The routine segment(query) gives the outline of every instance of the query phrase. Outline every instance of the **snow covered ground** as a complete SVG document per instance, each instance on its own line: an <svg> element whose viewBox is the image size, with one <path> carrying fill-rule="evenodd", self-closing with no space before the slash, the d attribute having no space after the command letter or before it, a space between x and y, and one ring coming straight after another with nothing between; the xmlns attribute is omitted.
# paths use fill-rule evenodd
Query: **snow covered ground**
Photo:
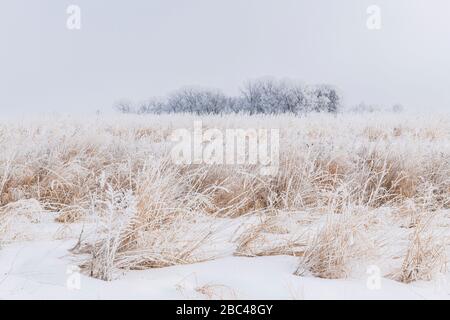
<svg viewBox="0 0 450 320"><path fill-rule="evenodd" d="M140 271L125 271L113 281L107 282L92 278L78 272L76 259L69 251L77 241L77 234L80 230L80 225L63 226L52 222L52 215L49 214L39 222L30 224L27 232L34 234L33 240L23 240L3 246L0 252L0 299L301 299L448 299L450 295L449 279L443 277L430 282L417 282L413 284L405 284L382 278L379 286L370 286L370 275L356 279L336 280L328 280L311 277L302 277L293 275L298 263L297 258L288 256L258 257L252 258L231 256L201 263Z"/></svg>
<svg viewBox="0 0 450 320"><path fill-rule="evenodd" d="M206 128L280 128L281 163L277 177L261 176L254 166L179 166L170 158L171 135L175 129L191 128L198 117L187 115L85 119L35 119L0 123L0 290L0 299L395 299L447 299L450 293L448 261L450 254L450 117L375 114L370 119L363 115L345 114L334 116L320 114L299 118L288 116L248 116L202 117Z"/></svg>

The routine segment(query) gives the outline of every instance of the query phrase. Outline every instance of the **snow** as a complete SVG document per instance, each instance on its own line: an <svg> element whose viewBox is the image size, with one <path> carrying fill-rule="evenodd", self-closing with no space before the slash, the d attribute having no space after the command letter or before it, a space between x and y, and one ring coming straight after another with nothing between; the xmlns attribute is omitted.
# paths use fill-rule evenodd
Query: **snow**
<svg viewBox="0 0 450 320"><path fill-rule="evenodd" d="M30 177L39 176L39 171L31 168L46 166L48 161L54 161L55 182L74 183L79 190L83 190L84 164L87 149L93 144L101 155L94 159L101 170L105 161L113 157L120 166L117 170L110 168L110 177L128 172L135 162L127 162L130 154L146 164L149 154L159 157L168 147L166 139L174 128L190 128L196 117L177 115L170 116L101 120L78 120L52 121L50 127L45 119L40 122L13 123L5 127L3 160L6 176L13 175L20 181L19 186L7 192L13 202L2 208L5 213L0 222L0 236L6 235L5 239L0 237L0 299L448 299L450 293L449 274L433 276L434 281L405 284L387 279L388 273L401 266L419 217L424 212L405 202L403 207L354 208L356 213L363 211L364 223L370 223L370 233L357 232L358 239L373 236L372 247L379 249L370 254L372 261L358 255L358 265L351 268L350 278L339 280L325 280L307 275L299 276L293 275L299 264L299 258L288 256L242 257L232 256L236 252L236 243L230 240L264 221L272 230L262 232L254 248L250 244L245 253L249 254L283 244L299 235L310 236L308 232L315 234L330 216L318 208L308 212L294 207L292 212L282 212L268 219L259 213L232 219L200 215L175 228L176 234L201 235L205 230L214 232L202 248L207 253L220 258L200 263L140 271L121 270L112 282L105 282L77 272L81 257L69 252L77 242L81 230L95 229L95 225L82 225L86 222L65 224L55 222L56 213L45 211L37 199L19 200L39 195L41 185L19 188ZM416 117L395 118L388 116L377 116L369 121L356 115L340 115L335 118L314 115L307 119L278 116L274 118L252 117L252 127L297 126L285 136L287 148L304 150L308 161L314 163L316 154L326 153L325 159L338 159L366 147L387 156L395 155L403 162L416 162L405 167L427 177L437 177L439 181L434 186L448 186L448 117L433 116L432 120ZM447 207L445 211L432 211L435 220L429 223L430 229L437 234L437 245L443 244L448 248L450 212ZM209 119L208 127L246 128L249 119L239 115ZM372 276L366 272L372 264L377 265L386 276L376 288L369 284ZM79 151L74 159L67 164L61 160L71 148ZM151 128L157 135L136 139L137 131ZM305 147L301 138L311 136L315 148ZM386 135L390 137L371 141L370 136ZM359 159L351 157L343 161L349 163ZM400 137L394 133L400 128L403 132ZM53 182L47 185L47 191L52 189ZM90 183L96 185L97 181L95 176ZM367 248L362 240L361 247Z"/></svg>
<svg viewBox="0 0 450 320"><path fill-rule="evenodd" d="M380 289L370 290L366 283L368 279L327 280L310 277L293 276L297 263L297 258L285 256L248 258L238 257L228 257L202 263L139 271L126 271L116 280L107 283L73 271L76 265L74 259L68 250L76 243L76 239L65 240L29 241L9 245L0 250L0 299L448 299L450 291L446 279L432 282L420 282L407 285L382 278Z"/></svg>
<svg viewBox="0 0 450 320"><path fill-rule="evenodd" d="M298 258L290 256L242 257L231 256L233 250L228 250L229 255L218 259L200 263L139 271L122 270L112 282L102 281L81 273L77 266L81 257L72 254L70 250L77 243L80 232L91 227L83 222L64 225L54 222L55 213L40 211L38 206L29 213L15 216L13 228L22 232L13 232L14 240L0 247L0 299L251 299L435 299L448 299L450 292L449 278L442 276L435 281L404 284L387 279L381 279L380 286L375 288L368 285L369 276L363 273L358 277L340 280L328 280L305 276L297 276L293 274L298 265ZM224 229L223 233L233 232L230 224Z"/></svg>

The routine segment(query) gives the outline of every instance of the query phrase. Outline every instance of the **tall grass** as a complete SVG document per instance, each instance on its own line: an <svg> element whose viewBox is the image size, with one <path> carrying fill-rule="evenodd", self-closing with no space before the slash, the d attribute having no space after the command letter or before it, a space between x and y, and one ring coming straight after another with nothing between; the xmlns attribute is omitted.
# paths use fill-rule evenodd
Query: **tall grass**
<svg viewBox="0 0 450 320"><path fill-rule="evenodd" d="M189 115L99 117L95 119L55 118L20 121L3 121L0 125L0 204L2 208L24 199L35 199L47 210L54 212L56 221L66 223L89 221L96 225L96 231L81 240L75 251L87 255L83 265L93 276L107 280L114 278L114 270L152 268L199 261L216 257L208 248L217 233L216 226L224 221L251 224L250 229L237 228L236 254L249 256L283 254L300 256L299 269L324 278L340 278L350 275L353 260L365 260L360 253L370 236L360 237L377 233L382 224L386 230L396 228L399 241L405 240L404 224L415 215L408 210L402 215L394 214L412 202L425 215L448 210L450 202L450 121L448 117L424 117L402 114L348 115L329 115L319 114L305 117L277 116L249 116L237 115L197 117ZM255 166L175 165L170 158L170 134L177 128L192 128L194 120L202 120L205 128L280 128L280 167L276 176L260 176ZM403 248L401 254L405 260L401 282L427 277L412 275L411 264L417 262L417 246ZM438 260L435 254L423 254L421 258L436 266L444 263L444 254L448 247L446 236L442 236ZM368 214L384 209L390 212L386 220L375 222ZM418 235L413 239L419 239L422 231L415 225L410 226ZM301 215L301 219L288 226L282 224ZM0 226L6 224L0 210ZM274 227L273 220L281 222Z"/></svg>

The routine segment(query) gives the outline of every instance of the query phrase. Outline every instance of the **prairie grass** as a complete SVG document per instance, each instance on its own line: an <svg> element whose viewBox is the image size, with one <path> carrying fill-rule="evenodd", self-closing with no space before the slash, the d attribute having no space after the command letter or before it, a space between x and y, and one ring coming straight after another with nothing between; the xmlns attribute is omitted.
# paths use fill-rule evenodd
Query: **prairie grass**
<svg viewBox="0 0 450 320"><path fill-rule="evenodd" d="M424 279L445 264L445 253L448 249L447 234L429 239L418 223L410 223L417 218L415 210L402 210L408 203L419 209L423 217L450 210L450 121L448 116L425 116L381 113L368 115L341 114L337 115L313 114L306 117L229 115L200 117L181 115L99 117L85 120L74 118L55 117L17 121L3 120L0 124L0 240L6 236L6 208L25 199L35 199L44 209L55 213L55 221L62 223L85 222L95 226L95 231L84 235L74 251L84 257L82 265L92 276L106 280L113 280L115 270L155 268L212 259L224 253L210 251L212 241L224 233L220 226L225 221L236 227L227 239L220 239L219 245L232 243L236 255L252 256L289 254L300 257L298 274L308 273L325 278L342 278L351 275L353 262L377 257L375 236L380 229L392 230L396 241L385 241L401 251L398 255L382 255L382 261L401 259L404 263L398 280L405 282ZM176 165L170 160L171 134L177 128L191 129L197 120L202 120L205 128L227 129L238 128L280 128L280 167L276 176L261 176L254 165ZM389 211L386 219L373 219L374 213L381 209ZM405 233L405 226L416 235L412 238ZM409 246L396 246L403 241L411 241Z"/></svg>

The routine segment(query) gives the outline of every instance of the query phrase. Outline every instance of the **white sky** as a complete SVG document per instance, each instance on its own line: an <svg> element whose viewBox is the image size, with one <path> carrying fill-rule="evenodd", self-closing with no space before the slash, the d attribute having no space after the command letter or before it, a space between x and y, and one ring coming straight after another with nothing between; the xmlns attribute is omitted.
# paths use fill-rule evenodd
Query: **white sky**
<svg viewBox="0 0 450 320"><path fill-rule="evenodd" d="M293 78L309 83L329 83L338 86L344 92L346 104L355 104L361 101L386 105L401 103L409 108L439 110L450 110L450 0L166 0L57 0L0 0L0 114L11 112L93 112L98 109L110 110L113 103L121 98L140 100L155 95L162 95L183 85L198 85L220 88L229 93L235 93L244 80L268 75ZM66 8L70 3L81 6L82 30L70 32L66 27ZM367 6L377 4L382 10L382 27L380 31L367 30Z"/></svg>

